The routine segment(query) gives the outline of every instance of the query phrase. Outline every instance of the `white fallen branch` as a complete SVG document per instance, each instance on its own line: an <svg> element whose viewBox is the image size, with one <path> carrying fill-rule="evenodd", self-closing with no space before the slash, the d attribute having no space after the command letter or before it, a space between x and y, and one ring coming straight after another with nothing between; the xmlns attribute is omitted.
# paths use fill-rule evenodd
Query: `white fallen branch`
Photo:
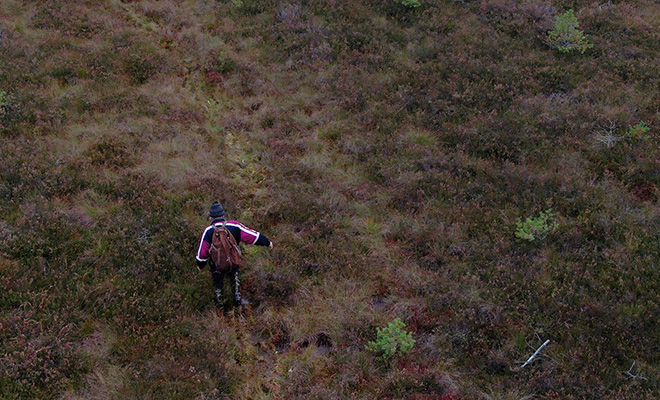
<svg viewBox="0 0 660 400"><path fill-rule="evenodd" d="M639 374L636 375L632 374L632 371L636 363L636 361L633 361L633 363L629 370L625 372L625 374L627 377L627 379L631 379L635 380L638 379L643 380L647 380L647 378Z"/></svg>
<svg viewBox="0 0 660 400"><path fill-rule="evenodd" d="M523 368L535 359L539 353L550 341L549 339L545 341L534 353L520 368Z"/></svg>

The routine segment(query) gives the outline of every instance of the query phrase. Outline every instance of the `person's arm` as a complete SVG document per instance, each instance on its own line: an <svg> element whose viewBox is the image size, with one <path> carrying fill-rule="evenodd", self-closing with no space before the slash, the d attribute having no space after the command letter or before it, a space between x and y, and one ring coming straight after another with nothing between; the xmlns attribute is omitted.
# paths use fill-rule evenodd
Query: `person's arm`
<svg viewBox="0 0 660 400"><path fill-rule="evenodd" d="M231 227L238 228L240 232L240 242L253 245L262 246L267 246L271 249L273 246L272 242L264 235L259 232L246 227L246 226L236 221L229 221L226 226Z"/></svg>
<svg viewBox="0 0 660 400"><path fill-rule="evenodd" d="M258 246L267 246L272 249L273 248L273 244L265 235L261 234L260 234L257 240L254 244Z"/></svg>
<svg viewBox="0 0 660 400"><path fill-rule="evenodd" d="M201 239L198 249L196 257L196 262L198 270L203 270L207 263L209 255L209 250L211 246L210 238L212 237L212 227L208 227L204 232Z"/></svg>

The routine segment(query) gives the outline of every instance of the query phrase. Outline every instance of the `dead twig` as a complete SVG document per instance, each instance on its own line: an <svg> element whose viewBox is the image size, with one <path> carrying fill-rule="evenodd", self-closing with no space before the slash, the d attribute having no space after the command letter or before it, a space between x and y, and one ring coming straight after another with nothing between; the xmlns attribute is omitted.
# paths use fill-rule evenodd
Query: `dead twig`
<svg viewBox="0 0 660 400"><path fill-rule="evenodd" d="M599 126L603 132L602 134L596 134L594 137L596 141L600 142L605 144L608 149L615 143L622 140L625 136L617 135L615 134L616 130L616 121L610 121L609 127Z"/></svg>
<svg viewBox="0 0 660 400"><path fill-rule="evenodd" d="M625 374L627 378L625 379L640 380L647 380L647 378L640 374L635 375L635 374L632 373L633 368L635 367L636 361L633 361L633 362L629 370L623 373Z"/></svg>
<svg viewBox="0 0 660 400"><path fill-rule="evenodd" d="M549 339L545 341L534 353L520 368L521 369L523 368L534 360L542 349L551 341Z"/></svg>

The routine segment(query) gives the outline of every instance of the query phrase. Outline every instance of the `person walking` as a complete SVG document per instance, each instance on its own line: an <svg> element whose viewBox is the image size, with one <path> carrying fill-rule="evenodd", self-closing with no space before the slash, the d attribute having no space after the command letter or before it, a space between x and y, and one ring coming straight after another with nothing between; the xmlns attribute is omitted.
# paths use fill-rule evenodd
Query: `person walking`
<svg viewBox="0 0 660 400"><path fill-rule="evenodd" d="M240 307L249 303L246 299L242 298L240 292L240 267L242 263L240 251L240 242L252 245L273 247L273 243L264 235L249 228L237 221L225 220L225 212L221 204L216 201L210 206L209 215L211 223L203 232L196 257L197 268L201 271L209 264L214 290L216 308L227 306L223 293L224 278L227 274L231 282L234 307ZM224 237L221 233L225 233Z"/></svg>

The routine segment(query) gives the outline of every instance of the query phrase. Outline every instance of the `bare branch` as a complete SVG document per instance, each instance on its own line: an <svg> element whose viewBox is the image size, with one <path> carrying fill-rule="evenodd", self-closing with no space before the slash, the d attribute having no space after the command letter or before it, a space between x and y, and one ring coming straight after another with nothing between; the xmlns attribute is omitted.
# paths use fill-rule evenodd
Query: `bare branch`
<svg viewBox="0 0 660 400"><path fill-rule="evenodd" d="M525 363L520 367L521 369L523 368L535 359L539 353L550 341L549 339L545 341Z"/></svg>
<svg viewBox="0 0 660 400"><path fill-rule="evenodd" d="M632 371L636 363L636 361L633 361L633 363L629 370L624 373L627 377L627 379L638 380L636 379L642 380L646 380L648 379L640 374L638 374L636 375L632 373Z"/></svg>
<svg viewBox="0 0 660 400"><path fill-rule="evenodd" d="M616 125L617 125L615 121L610 121L609 128L601 125L599 126L603 132L602 134L595 134L593 138L597 141L605 144L608 149L615 143L622 140L625 136L617 135L615 134L616 130Z"/></svg>

